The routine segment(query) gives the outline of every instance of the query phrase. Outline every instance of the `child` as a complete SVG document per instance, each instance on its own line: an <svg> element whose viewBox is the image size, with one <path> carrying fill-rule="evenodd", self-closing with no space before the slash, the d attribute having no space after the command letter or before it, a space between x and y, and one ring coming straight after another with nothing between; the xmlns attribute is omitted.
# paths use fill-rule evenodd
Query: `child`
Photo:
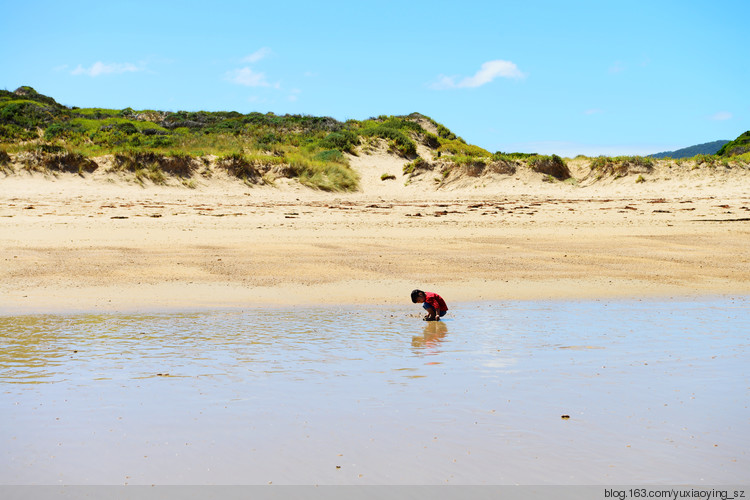
<svg viewBox="0 0 750 500"><path fill-rule="evenodd" d="M422 319L426 321L439 321L441 317L445 315L448 309L447 305L440 295L415 289L411 293L411 298L413 303L423 303L423 308L429 313Z"/></svg>

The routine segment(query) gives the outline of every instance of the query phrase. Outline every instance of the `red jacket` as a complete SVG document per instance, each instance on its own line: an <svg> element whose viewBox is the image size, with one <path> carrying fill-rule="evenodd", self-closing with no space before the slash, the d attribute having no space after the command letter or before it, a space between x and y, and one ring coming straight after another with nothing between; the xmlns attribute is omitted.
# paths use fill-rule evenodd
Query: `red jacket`
<svg viewBox="0 0 750 500"><path fill-rule="evenodd" d="M425 292L425 303L431 306L437 311L447 311L448 308L445 302L441 296L435 293L429 292Z"/></svg>

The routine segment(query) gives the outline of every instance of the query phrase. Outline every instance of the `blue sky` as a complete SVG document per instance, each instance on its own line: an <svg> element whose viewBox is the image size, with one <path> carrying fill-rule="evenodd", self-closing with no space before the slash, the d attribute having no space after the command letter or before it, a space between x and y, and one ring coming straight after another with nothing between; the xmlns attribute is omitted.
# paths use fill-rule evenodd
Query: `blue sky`
<svg viewBox="0 0 750 500"><path fill-rule="evenodd" d="M584 2L569 1L457 2L425 1L336 2L284 1L43 1L2 2L4 22L0 34L0 88L11 90L26 84L68 106L170 110L252 111L330 116L342 120L418 111L441 122L467 141L493 151L555 153L562 155L647 154L720 139L733 139L750 128L750 47L747 32L750 7L748 0Z"/></svg>

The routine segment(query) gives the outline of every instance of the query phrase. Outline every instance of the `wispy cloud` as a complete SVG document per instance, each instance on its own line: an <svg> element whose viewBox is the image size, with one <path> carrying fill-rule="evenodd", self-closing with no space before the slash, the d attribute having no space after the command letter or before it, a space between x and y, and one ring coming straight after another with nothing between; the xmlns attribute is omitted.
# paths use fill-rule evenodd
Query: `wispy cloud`
<svg viewBox="0 0 750 500"><path fill-rule="evenodd" d="M272 54L272 50L268 47L264 47L257 50L251 54L243 58L241 62L255 63L267 57Z"/></svg>
<svg viewBox="0 0 750 500"><path fill-rule="evenodd" d="M623 72L626 68L623 62L621 61L616 61L610 66L609 71L609 73L615 74Z"/></svg>
<svg viewBox="0 0 750 500"><path fill-rule="evenodd" d="M587 115L594 115L603 113L603 110L598 108L591 108L593 109L588 109L584 111L584 114Z"/></svg>
<svg viewBox="0 0 750 500"><path fill-rule="evenodd" d="M724 121L732 119L733 117L732 113L725 111L720 111L710 116L709 119L713 120L714 121Z"/></svg>
<svg viewBox="0 0 750 500"><path fill-rule="evenodd" d="M225 79L236 84L251 87L268 87L272 85L267 80L265 74L261 72L255 72L249 67L244 67L239 69L231 70L225 74Z"/></svg>
<svg viewBox="0 0 750 500"><path fill-rule="evenodd" d="M111 74L118 74L143 71L144 67L131 63L105 63L98 61L91 66L87 68L79 64L76 68L71 71L71 75L86 75L92 77Z"/></svg>
<svg viewBox="0 0 750 500"><path fill-rule="evenodd" d="M224 76L225 80L235 84L250 87L268 87L281 88L279 83L272 84L268 80L265 73L254 69L255 64L267 57L273 53L271 49L267 47L263 47L241 59L241 62L250 64L254 66L247 65L226 72Z"/></svg>
<svg viewBox="0 0 750 500"><path fill-rule="evenodd" d="M448 76L440 75L437 81L430 85L430 88L437 89L476 88L487 84L498 78L520 79L526 77L512 61L496 60L492 60L482 64L480 68L473 76L465 77Z"/></svg>

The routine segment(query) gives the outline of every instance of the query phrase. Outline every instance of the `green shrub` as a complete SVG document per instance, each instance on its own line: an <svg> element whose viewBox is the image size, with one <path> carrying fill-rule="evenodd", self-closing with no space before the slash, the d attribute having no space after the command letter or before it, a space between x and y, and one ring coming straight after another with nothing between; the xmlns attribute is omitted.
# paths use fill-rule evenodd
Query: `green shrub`
<svg viewBox="0 0 750 500"><path fill-rule="evenodd" d="M461 156L484 157L489 157L493 156L489 152L482 148L477 146L467 144L459 140L452 140L448 141L444 141L438 149L439 152L444 153L450 153L454 155Z"/></svg>
<svg viewBox="0 0 750 500"><path fill-rule="evenodd" d="M112 109L96 108L78 108L73 111L72 115L76 117L84 118L89 119L97 119L97 120L119 116L126 117L123 113L117 110ZM133 112L133 116L136 114Z"/></svg>
<svg viewBox="0 0 750 500"><path fill-rule="evenodd" d="M403 166L403 173L412 175L421 170L423 171L432 169L431 165L425 160L421 157L417 157L414 161L408 163Z"/></svg>
<svg viewBox="0 0 750 500"><path fill-rule="evenodd" d="M57 110L34 101L26 100L17 100L0 103L0 124L9 125L14 125L28 130L46 126L53 121Z"/></svg>
<svg viewBox="0 0 750 500"><path fill-rule="evenodd" d="M22 98L44 104L52 108L61 108L63 107L51 97L38 93L36 90L29 86L21 86L14 91L9 97L14 98Z"/></svg>
<svg viewBox="0 0 750 500"><path fill-rule="evenodd" d="M448 161L456 166L465 166L469 165L473 166L482 167L486 166L487 162L483 158L475 156L463 155L456 155L447 158L447 162Z"/></svg>
<svg viewBox="0 0 750 500"><path fill-rule="evenodd" d="M438 136L444 139L451 140L455 140L460 139L444 125L436 123L437 133L438 131Z"/></svg>
<svg viewBox="0 0 750 500"><path fill-rule="evenodd" d="M123 122L119 123L114 123L116 124L102 126L101 129L104 130L111 128L123 133L127 135L136 134L138 133L138 130L134 124L130 122Z"/></svg>
<svg viewBox="0 0 750 500"><path fill-rule="evenodd" d="M271 149L271 146L282 142L282 137L274 132L267 132L256 139L256 144L265 146L261 149Z"/></svg>
<svg viewBox="0 0 750 500"><path fill-rule="evenodd" d="M377 137L387 139L392 150L405 157L409 157L417 154L416 143L408 137L400 130L393 127L385 126L381 125L371 126L361 131L362 135L370 137Z"/></svg>
<svg viewBox="0 0 750 500"><path fill-rule="evenodd" d="M423 133L424 129L416 122L399 117L387 117L380 123L380 127L388 128L398 130L406 130L411 131L417 133Z"/></svg>
<svg viewBox="0 0 750 500"><path fill-rule="evenodd" d="M333 150L328 150L317 153L313 158L314 160L324 162L333 162L342 164L346 164L347 161L342 152L337 149L331 149Z"/></svg>
<svg viewBox="0 0 750 500"><path fill-rule="evenodd" d="M522 153L518 152L508 153L504 153L499 151L492 155L492 160L497 161L507 161L511 162L517 160L524 160L528 159L532 157L539 156L537 153Z"/></svg>
<svg viewBox="0 0 750 500"><path fill-rule="evenodd" d="M347 130L344 130L330 133L324 138L319 143L322 148L329 149L335 149L346 152L352 152L354 148L359 144L359 136L354 132Z"/></svg>
<svg viewBox="0 0 750 500"><path fill-rule="evenodd" d="M221 121L210 126L205 128L205 133L229 133L238 134L244 129L245 123L241 119L235 118ZM275 141L269 140L268 143L274 142Z"/></svg>
<svg viewBox="0 0 750 500"><path fill-rule="evenodd" d="M0 124L0 141L10 143L18 141L28 141L37 138L37 134L35 130L31 130L25 129L15 124Z"/></svg>
<svg viewBox="0 0 750 500"><path fill-rule="evenodd" d="M48 126L45 130L44 137L47 140L51 140L59 138L72 138L83 134L87 131L83 127L78 124L73 123L69 121L56 121Z"/></svg>
<svg viewBox="0 0 750 500"><path fill-rule="evenodd" d="M437 136L429 132L425 132L422 136L422 143L429 148L436 149L440 147L440 142Z"/></svg>
<svg viewBox="0 0 750 500"><path fill-rule="evenodd" d="M696 166L699 165L704 164L710 167L715 166L719 161L719 157L712 155L700 154L693 157Z"/></svg>
<svg viewBox="0 0 750 500"><path fill-rule="evenodd" d="M143 147L156 149L161 148L166 148L174 146L176 142L174 138L169 136L151 136L146 138L139 138L138 140Z"/></svg>
<svg viewBox="0 0 750 500"><path fill-rule="evenodd" d="M117 114L120 116L127 118L133 118L137 115L136 111L129 107L123 109Z"/></svg>
<svg viewBox="0 0 750 500"><path fill-rule="evenodd" d="M44 153L55 154L67 152L66 148L60 145L54 144L40 144L37 149L39 152Z"/></svg>
<svg viewBox="0 0 750 500"><path fill-rule="evenodd" d="M288 174L298 179L300 183L309 187L326 191L355 191L358 187L359 179L356 173L347 166L339 163L331 163L315 160L297 153L287 156L288 167Z"/></svg>
<svg viewBox="0 0 750 500"><path fill-rule="evenodd" d="M716 154L718 156L735 156L742 155L750 151L750 131L746 131L734 140L724 145Z"/></svg>

